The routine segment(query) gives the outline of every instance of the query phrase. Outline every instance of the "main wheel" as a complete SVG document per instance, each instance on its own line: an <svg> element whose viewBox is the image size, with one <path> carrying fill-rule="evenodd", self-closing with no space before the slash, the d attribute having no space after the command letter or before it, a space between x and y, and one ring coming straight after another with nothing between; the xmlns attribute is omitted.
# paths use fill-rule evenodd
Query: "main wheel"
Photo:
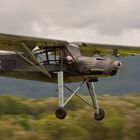
<svg viewBox="0 0 140 140"><path fill-rule="evenodd" d="M55 111L56 118L57 117L59 119L64 119L66 117L67 113L65 109L66 108L60 107Z"/></svg>
<svg viewBox="0 0 140 140"><path fill-rule="evenodd" d="M96 120L100 121L104 119L105 115L105 113L103 109L99 108L99 113L98 115L95 111L94 116L95 120Z"/></svg>

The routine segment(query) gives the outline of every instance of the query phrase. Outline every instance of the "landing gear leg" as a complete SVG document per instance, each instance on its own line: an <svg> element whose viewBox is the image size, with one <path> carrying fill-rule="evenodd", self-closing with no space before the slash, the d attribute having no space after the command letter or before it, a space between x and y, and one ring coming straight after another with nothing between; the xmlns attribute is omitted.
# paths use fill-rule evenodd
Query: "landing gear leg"
<svg viewBox="0 0 140 140"><path fill-rule="evenodd" d="M56 117L59 119L64 119L66 117L67 113L64 107L64 93L63 78L63 71L59 71L58 73L57 71L58 83L58 92L59 106L55 112Z"/></svg>
<svg viewBox="0 0 140 140"><path fill-rule="evenodd" d="M93 105L95 109L94 117L96 121L97 119L99 121L104 119L105 115L105 113L103 109L99 108L98 101L96 95L95 89L94 82L89 80L90 81L86 81L87 86L90 94Z"/></svg>
<svg viewBox="0 0 140 140"><path fill-rule="evenodd" d="M64 119L66 117L67 113L64 107L65 107L66 104L71 100L74 95L76 95L80 88L84 85L85 81L84 79L78 88L77 87L75 91L70 90L72 93L70 97L69 96L65 102L64 99L64 86L63 82L64 84L63 79L63 71L59 71L58 73L57 71L58 83L58 92L59 106L55 113L56 117L59 119ZM67 89L69 89L68 87Z"/></svg>

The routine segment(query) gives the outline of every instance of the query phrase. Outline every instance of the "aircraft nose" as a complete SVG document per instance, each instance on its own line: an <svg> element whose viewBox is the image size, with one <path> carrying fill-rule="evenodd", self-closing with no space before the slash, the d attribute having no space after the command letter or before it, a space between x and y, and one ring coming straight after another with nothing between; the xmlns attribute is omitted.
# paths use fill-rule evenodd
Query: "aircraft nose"
<svg viewBox="0 0 140 140"><path fill-rule="evenodd" d="M115 61L114 64L114 66L119 68L120 66L121 68L122 64L120 61Z"/></svg>

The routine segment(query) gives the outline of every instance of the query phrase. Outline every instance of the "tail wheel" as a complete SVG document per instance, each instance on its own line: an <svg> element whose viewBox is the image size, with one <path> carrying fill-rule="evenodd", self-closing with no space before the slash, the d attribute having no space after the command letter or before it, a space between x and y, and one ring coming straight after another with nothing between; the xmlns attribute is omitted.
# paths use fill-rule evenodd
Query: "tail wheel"
<svg viewBox="0 0 140 140"><path fill-rule="evenodd" d="M66 108L60 107L55 111L56 118L57 117L59 119L64 119L66 117L67 113L65 109Z"/></svg>
<svg viewBox="0 0 140 140"><path fill-rule="evenodd" d="M96 120L100 121L104 119L105 115L105 113L103 109L99 108L99 112L98 115L95 111L94 116L95 120Z"/></svg>

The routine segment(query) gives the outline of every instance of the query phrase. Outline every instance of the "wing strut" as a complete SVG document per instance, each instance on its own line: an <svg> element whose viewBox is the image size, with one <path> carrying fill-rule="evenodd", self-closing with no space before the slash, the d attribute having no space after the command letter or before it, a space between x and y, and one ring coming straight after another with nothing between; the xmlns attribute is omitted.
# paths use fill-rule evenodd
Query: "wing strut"
<svg viewBox="0 0 140 140"><path fill-rule="evenodd" d="M42 72L47 76L48 76L43 70L31 61L21 54L15 50L15 53L24 60L28 63L30 64Z"/></svg>
<svg viewBox="0 0 140 140"><path fill-rule="evenodd" d="M37 59L33 53L25 44L26 43L22 43L22 45L26 51L29 55L29 56L34 62L38 64L40 70L46 75L51 78L51 77L50 73L45 69L47 68L44 68L44 67ZM29 59L28 63L30 61L32 64L33 62L32 63ZM36 64L34 64L34 65L35 65Z"/></svg>

